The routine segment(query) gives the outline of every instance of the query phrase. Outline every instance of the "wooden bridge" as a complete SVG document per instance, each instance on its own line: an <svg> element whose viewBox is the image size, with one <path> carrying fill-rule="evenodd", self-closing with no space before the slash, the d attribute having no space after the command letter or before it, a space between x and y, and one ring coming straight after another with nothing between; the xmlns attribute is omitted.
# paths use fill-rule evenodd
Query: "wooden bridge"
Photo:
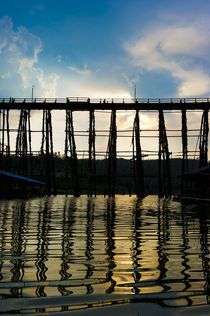
<svg viewBox="0 0 210 316"><path fill-rule="evenodd" d="M42 139L40 153L45 162L44 175L44 180L47 184L47 194L56 193L53 146L51 110L65 110L66 114L65 131L65 155L67 163L70 168L74 195L77 196L81 194L78 170L78 162L75 138L73 115L74 111L89 111L89 136L88 159L88 194L91 196L96 193L96 155L95 140L96 136L95 123L95 111L99 110L103 111L107 110L111 111L109 135L107 154L107 166L106 170L107 188L107 193L110 197L115 195L116 170L117 160L117 135L116 116L118 110L131 110L135 111L135 116L133 126L133 147L132 154L136 193L139 198L145 196L144 179L144 173L142 161L143 156L141 147L140 126L139 116L141 115L141 111L158 111L159 115L159 143L158 160L159 196L171 195L170 154L168 146L167 133L164 116L164 111L180 111L182 117L181 121L182 147L182 161L181 192L183 193L185 188L184 175L188 170L188 145L187 112L199 110L203 111L199 133L199 164L201 168L208 164L208 137L209 129L208 114L210 106L210 98L163 98L157 99L135 98L122 99L100 98L94 99L86 97L46 98L14 98L0 98L0 170L6 171L10 171L11 167L10 160L11 156L10 139L9 114L11 110L20 110L19 124L17 134L15 156L20 158L21 164L21 174L24 176L32 175L33 170L29 171L30 158L32 154L30 117L31 110L40 110L43 112L42 131Z"/></svg>
<svg viewBox="0 0 210 316"><path fill-rule="evenodd" d="M149 111L162 109L163 110L182 110L183 108L187 110L203 110L210 107L210 98L149 98L151 99L143 98L104 98L72 97L68 97L64 98L0 98L0 105L1 109L15 109L42 110L46 109L55 110L67 110L79 111L102 110L145 110Z"/></svg>

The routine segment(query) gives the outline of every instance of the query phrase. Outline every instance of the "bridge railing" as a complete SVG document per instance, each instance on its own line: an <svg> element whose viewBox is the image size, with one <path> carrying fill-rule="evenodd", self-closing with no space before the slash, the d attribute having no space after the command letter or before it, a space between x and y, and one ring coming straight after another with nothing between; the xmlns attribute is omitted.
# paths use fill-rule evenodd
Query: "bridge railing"
<svg viewBox="0 0 210 316"><path fill-rule="evenodd" d="M97 98L81 97L77 97L55 98L14 98L10 97L12 98L0 98L0 103L55 103L82 103L113 103L117 104L122 103L130 103L153 104L159 104L157 103L163 104L176 103L174 104L183 103L208 103L210 102L210 98L135 98Z"/></svg>

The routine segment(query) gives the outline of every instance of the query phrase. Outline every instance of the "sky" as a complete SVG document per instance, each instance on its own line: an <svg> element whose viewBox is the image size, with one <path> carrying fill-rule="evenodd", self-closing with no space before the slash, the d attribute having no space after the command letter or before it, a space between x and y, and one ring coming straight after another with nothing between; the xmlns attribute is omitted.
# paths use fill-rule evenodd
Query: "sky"
<svg viewBox="0 0 210 316"><path fill-rule="evenodd" d="M204 97L209 96L210 88L210 24L209 16L210 10L210 0L177 0L173 1L159 0L59 0L18 0L8 0L1 3L0 12L0 97L31 97L33 85L34 97L65 97L69 96L108 97L132 97L136 85L137 96L145 98L174 97ZM56 143L56 150L62 151L61 140L61 132L64 118L63 113L56 113L54 117L54 127ZM119 128L130 128L133 121L133 113L119 114L118 119ZM144 128L152 127L157 125L157 119L154 114L148 114L144 113L141 118ZM75 123L80 128L87 128L88 116L84 113L80 113ZM97 117L98 125L108 127L109 116L98 112ZM199 126L200 122L200 114L194 113L189 118L192 127ZM179 124L180 118L174 119L177 115L168 119L168 126L175 127ZM32 122L36 127L38 120L38 113L33 113ZM105 141L99 140L99 148L105 146ZM17 116L13 115L13 123L17 122ZM147 142L148 149L154 146ZM36 143L39 148L38 139Z"/></svg>

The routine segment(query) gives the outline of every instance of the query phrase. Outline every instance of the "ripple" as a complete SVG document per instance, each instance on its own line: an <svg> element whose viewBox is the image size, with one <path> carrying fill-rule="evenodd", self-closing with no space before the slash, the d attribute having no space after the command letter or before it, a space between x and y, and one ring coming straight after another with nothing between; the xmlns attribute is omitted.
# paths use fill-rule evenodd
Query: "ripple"
<svg viewBox="0 0 210 316"><path fill-rule="evenodd" d="M151 196L139 201L134 197L120 196L113 198L105 198L101 196L90 198L83 196L79 198L62 196L0 202L0 308L2 313L15 313L32 311L36 313L54 311L52 312L86 309L109 304L126 304L130 302L154 302L162 306L169 307L204 306L208 304L210 297L209 254L209 239L210 216L207 211L201 212L202 206L183 206L179 203L168 200L158 202L157 197Z"/></svg>

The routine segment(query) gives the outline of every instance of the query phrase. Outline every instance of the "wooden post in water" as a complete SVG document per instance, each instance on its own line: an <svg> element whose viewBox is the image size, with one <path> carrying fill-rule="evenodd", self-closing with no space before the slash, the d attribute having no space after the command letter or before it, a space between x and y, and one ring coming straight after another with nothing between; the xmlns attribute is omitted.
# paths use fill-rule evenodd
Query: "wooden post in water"
<svg viewBox="0 0 210 316"><path fill-rule="evenodd" d="M6 163L6 169L7 171L11 171L11 163L10 148L10 137L9 122L9 109L7 109L6 112L7 113L6 116L6 130L7 138L6 153L6 158L7 156Z"/></svg>
<svg viewBox="0 0 210 316"><path fill-rule="evenodd" d="M182 110L182 166L181 183L181 195L183 195L185 191L185 184L184 175L188 170L188 148L187 131L187 125L186 110L184 107Z"/></svg>
<svg viewBox="0 0 210 316"><path fill-rule="evenodd" d="M162 109L159 109L159 159L158 163L159 181L159 197L168 196L172 195L171 194L171 178L170 171L169 156L168 143L165 124L164 118L163 111Z"/></svg>
<svg viewBox="0 0 210 316"><path fill-rule="evenodd" d="M88 171L88 196L92 196L94 192L95 197L96 195L96 175L95 148L95 121L94 110L91 109L89 112L89 152Z"/></svg>
<svg viewBox="0 0 210 316"><path fill-rule="evenodd" d="M11 166L10 149L10 143L9 124L9 109L5 110L5 109L1 110L0 111L0 170L9 171L11 170Z"/></svg>
<svg viewBox="0 0 210 316"><path fill-rule="evenodd" d="M117 137L116 118L116 111L117 110L113 109L111 115L110 127L109 136L108 147L107 152L108 158L107 165L108 163L107 170L107 178L108 192L107 192L109 196L115 196L116 176L117 160L116 145Z"/></svg>
<svg viewBox="0 0 210 316"><path fill-rule="evenodd" d="M72 110L67 109L66 112L66 128L65 149L65 156L67 164L66 169L66 179L68 178L69 160L70 159L71 174L72 178L73 190L74 196L80 196L80 187L79 182L78 167L78 163L76 149L76 145L74 136L73 117ZM70 153L70 157L69 156Z"/></svg>
<svg viewBox="0 0 210 316"><path fill-rule="evenodd" d="M16 142L16 153L15 151L16 158L19 157L21 165L19 170L19 166L16 167L18 168L17 172L25 176L29 176L28 175L32 176L33 175L32 166L32 160L31 141L31 137L30 116L30 110L22 109L20 112L20 114L18 130Z"/></svg>
<svg viewBox="0 0 210 316"><path fill-rule="evenodd" d="M133 141L133 154L134 172L134 176L136 188L136 193L137 197L143 197L145 196L144 177L143 166L142 161L142 157L140 141L140 131L139 114L139 110L136 110L136 115L134 121L133 134L133 138L132 143Z"/></svg>
<svg viewBox="0 0 210 316"><path fill-rule="evenodd" d="M51 114L51 110L49 109L44 109L43 112L42 133L41 154L42 157L44 161L45 173L45 177L47 184L47 192L49 196L52 192L55 196L57 191L56 192L55 173L54 165L53 148L53 144L52 127Z"/></svg>
<svg viewBox="0 0 210 316"><path fill-rule="evenodd" d="M208 136L209 130L208 113L208 109L204 109L201 122L200 133L200 141L199 145L200 153L199 166L200 168L208 165Z"/></svg>

